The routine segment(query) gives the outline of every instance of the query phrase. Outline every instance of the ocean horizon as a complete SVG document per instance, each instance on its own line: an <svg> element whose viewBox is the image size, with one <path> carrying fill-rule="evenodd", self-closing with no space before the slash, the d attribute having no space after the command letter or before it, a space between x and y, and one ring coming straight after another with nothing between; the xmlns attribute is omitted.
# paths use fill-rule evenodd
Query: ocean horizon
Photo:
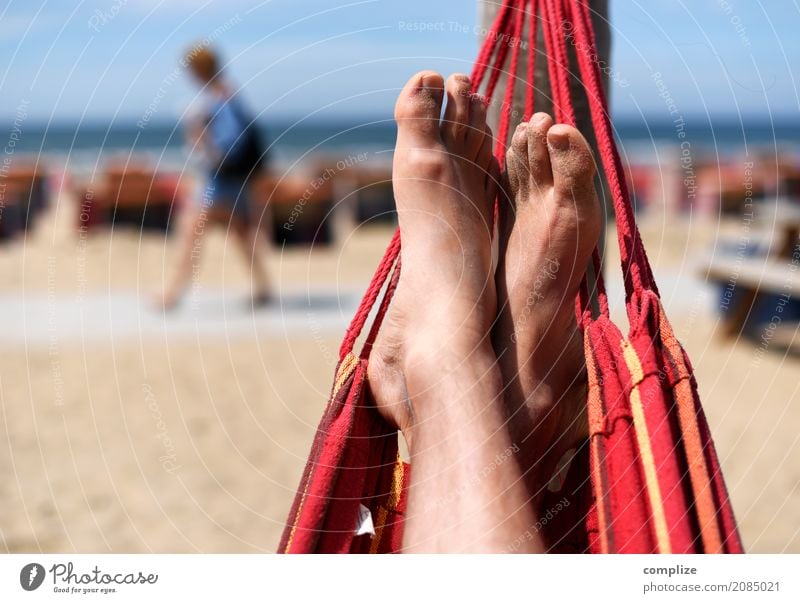
<svg viewBox="0 0 800 603"><path fill-rule="evenodd" d="M13 141L13 153L20 157L54 163L63 168L79 172L90 171L110 157L146 157L165 169L181 169L186 166L186 154L181 123L167 121L138 123L134 120L120 120L112 122L59 120L47 124L32 120L4 125L6 140ZM615 132L623 155L641 161L650 161L665 148L677 147L686 141L701 154L723 157L778 148L785 153L800 150L800 122L784 117L773 120L761 117L724 117L688 116L683 118L685 137L678 138L679 122L622 118L614 119ZM387 157L394 145L396 128L392 118L376 118L328 120L292 119L259 120L258 125L273 162L285 168L320 155L342 157L350 154L367 153L375 158Z"/></svg>

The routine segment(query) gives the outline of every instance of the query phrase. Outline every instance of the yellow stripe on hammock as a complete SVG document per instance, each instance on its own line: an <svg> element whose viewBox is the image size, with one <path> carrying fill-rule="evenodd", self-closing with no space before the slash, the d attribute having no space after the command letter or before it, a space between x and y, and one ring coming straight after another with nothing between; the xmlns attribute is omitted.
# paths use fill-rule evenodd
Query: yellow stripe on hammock
<svg viewBox="0 0 800 603"><path fill-rule="evenodd" d="M385 506L380 506L376 523L376 533L371 544L370 550L370 554L374 554L378 552L383 534L387 517L389 512L397 508L402 494L404 480L405 466L398 453L394 468L390 495Z"/></svg>
<svg viewBox="0 0 800 603"><path fill-rule="evenodd" d="M710 475L698 426L690 375L683 356L683 351L662 309L660 315L660 329L661 339L678 371L679 380L674 389L678 409L679 421L685 448L690 479L704 552L712 554L723 553L723 546L720 528L710 480Z"/></svg>
<svg viewBox="0 0 800 603"><path fill-rule="evenodd" d="M630 396L634 426L645 476L646 484L655 527L658 552L666 554L671 553L671 546L662 497L658 480L654 458L639 389L639 385L645 376L639 359L635 351L628 341L623 341L622 346L623 355L632 379L632 384Z"/></svg>

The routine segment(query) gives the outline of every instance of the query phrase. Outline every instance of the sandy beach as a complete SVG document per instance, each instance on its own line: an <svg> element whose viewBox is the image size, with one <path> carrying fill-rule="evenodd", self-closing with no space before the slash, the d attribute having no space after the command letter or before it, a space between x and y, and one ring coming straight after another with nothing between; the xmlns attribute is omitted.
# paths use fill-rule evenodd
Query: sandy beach
<svg viewBox="0 0 800 603"><path fill-rule="evenodd" d="M183 307L165 317L151 311L146 298L161 287L175 244L158 235L102 230L83 237L75 227L75 201L63 196L29 237L0 246L0 325L5 335L0 346L0 447L0 547L9 552L273 552L329 389L341 334L392 232L385 227L361 228L338 247L275 249L268 263L281 301L254 314L245 307L248 285L244 265L220 228L209 236L202 271ZM653 215L643 222L644 237L673 324L692 359L748 552L800 552L800 435L800 360L776 350L758 356L753 342L720 338L713 308L716 293L699 279L694 261L712 241L716 225ZM612 302L621 311L615 255L607 255Z"/></svg>

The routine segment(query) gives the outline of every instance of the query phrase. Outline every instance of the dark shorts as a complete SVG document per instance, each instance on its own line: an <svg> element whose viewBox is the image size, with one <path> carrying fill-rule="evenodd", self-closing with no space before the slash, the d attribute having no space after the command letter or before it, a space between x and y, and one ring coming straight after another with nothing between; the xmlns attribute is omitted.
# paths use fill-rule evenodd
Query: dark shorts
<svg viewBox="0 0 800 603"><path fill-rule="evenodd" d="M250 217L250 198L246 179L227 177L218 177L208 176L200 201L202 208L210 210L223 210L238 218L246 220Z"/></svg>

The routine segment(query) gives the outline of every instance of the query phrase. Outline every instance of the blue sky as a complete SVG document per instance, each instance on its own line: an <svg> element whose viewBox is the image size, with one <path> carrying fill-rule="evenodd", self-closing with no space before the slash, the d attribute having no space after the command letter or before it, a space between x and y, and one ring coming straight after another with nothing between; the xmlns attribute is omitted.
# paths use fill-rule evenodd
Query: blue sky
<svg viewBox="0 0 800 603"><path fill-rule="evenodd" d="M82 1L0 0L0 94L0 119L12 119L21 103L35 120L90 119L136 120L149 113L154 120L178 118L195 94L184 73L175 72L181 52L190 42L210 35L229 62L228 73L264 117L383 117L389 114L397 88L417 69L432 68L447 72L468 70L478 48L474 30L478 11L473 0L92 0ZM666 88L681 114L797 115L800 104L798 88L800 57L800 8L796 0L611 0L614 41L612 99L615 114L668 117L668 108L660 94ZM417 23L433 25L434 31L408 31ZM658 71L662 75L660 88L652 76Z"/></svg>

